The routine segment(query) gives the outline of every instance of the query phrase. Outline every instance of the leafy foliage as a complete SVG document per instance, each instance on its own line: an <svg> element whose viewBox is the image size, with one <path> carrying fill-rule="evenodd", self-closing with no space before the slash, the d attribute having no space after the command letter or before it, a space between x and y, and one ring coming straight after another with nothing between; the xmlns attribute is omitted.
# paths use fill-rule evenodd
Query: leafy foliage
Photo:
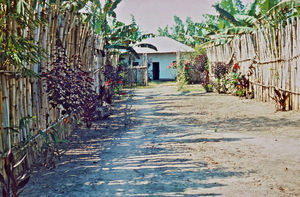
<svg viewBox="0 0 300 197"><path fill-rule="evenodd" d="M212 73L216 79L216 80L213 84L214 88L220 93L226 93L228 90L229 81L226 76L230 72L231 66L230 64L226 64L223 62L217 62L212 65L211 64L211 69Z"/></svg>
<svg viewBox="0 0 300 197"><path fill-rule="evenodd" d="M116 19L116 15L115 10L121 1L122 0L110 0L106 1L102 7L100 1L94 0L87 6L90 10L85 14L88 14L88 18L94 31L102 37L104 49L111 49L109 50L118 49L124 49L130 54L134 56L139 59L138 55L134 49L135 44L142 41L144 39L149 38L154 36L154 34L142 34L133 16L132 17L132 23L128 25ZM157 50L155 46L149 45L139 45L136 47L149 47Z"/></svg>
<svg viewBox="0 0 300 197"><path fill-rule="evenodd" d="M67 142L67 140L63 140L60 138L60 134L63 133L64 129L61 127L57 125L53 127L52 127L49 132L42 132L41 134L43 138L44 141L42 146L41 149L43 153L44 161L43 163L44 167L50 167L54 168L56 167L55 162L55 158L61 159L60 158L59 145ZM66 122L69 120L66 118L65 117L64 122Z"/></svg>
<svg viewBox="0 0 300 197"><path fill-rule="evenodd" d="M244 76L246 75L243 75L239 72L240 68L239 64L237 63L233 66L230 78L231 81L230 82L232 87L232 93L238 96L243 97L241 96L246 96L247 92L248 92L250 83L249 84L249 79Z"/></svg>
<svg viewBox="0 0 300 197"><path fill-rule="evenodd" d="M56 109L57 108L62 110L62 114L68 114L75 113L79 114L83 116L88 126L92 120L94 112L99 99L99 95L97 95L93 89L93 80L86 71L82 70L83 66L80 59L79 55L73 55L72 60L68 62L62 46L57 41L57 51L55 61L51 66L51 69L42 74L46 83L46 90L51 106Z"/></svg>
<svg viewBox="0 0 300 197"><path fill-rule="evenodd" d="M204 23L199 23L195 22L194 23L190 17L186 18L185 24L178 16L174 16L175 25L174 26L170 28L167 26L163 28L159 28L158 31L159 35L169 37L180 42L189 46L194 47L198 44L200 44L209 40L203 36L203 30L202 30L205 25Z"/></svg>
<svg viewBox="0 0 300 197"><path fill-rule="evenodd" d="M124 54L130 53L128 54L133 57L138 59L140 58L134 48L136 47L145 48L150 48L157 51L156 47L150 44L146 43L142 43L141 44L142 40L149 38L154 37L154 34L144 34L140 31L139 27L136 23L134 18L132 15L132 20L131 24L127 25L115 19L112 19L110 25L106 28L106 32L104 32L106 43L105 48L108 49L123 49L127 51L128 52Z"/></svg>
<svg viewBox="0 0 300 197"><path fill-rule="evenodd" d="M19 197L22 192L22 190L29 181L30 177L25 174L22 175L18 177L16 175L16 168L25 160L26 156L26 155L21 158L23 159L19 160L16 164L14 156L11 150L10 149L7 155L4 160L4 170L6 174L7 178L6 180L2 174L0 174L0 182L2 185L2 196L5 197L11 197L9 196L15 197Z"/></svg>
<svg viewBox="0 0 300 197"><path fill-rule="evenodd" d="M206 69L207 71L207 65L208 59L206 54L204 53L199 55L194 59L194 61L193 68L191 68L195 71L194 72L200 73L205 71Z"/></svg>
<svg viewBox="0 0 300 197"><path fill-rule="evenodd" d="M124 73L125 68L122 66L120 66L114 67L110 65L106 65L104 74L106 79L107 79L105 89L104 87L103 93L105 93L105 101L109 104L111 104L114 96L119 95L120 95L123 93L122 88L123 88L123 84L125 81L125 80L122 76L123 71Z"/></svg>
<svg viewBox="0 0 300 197"><path fill-rule="evenodd" d="M225 74L228 74L231 68L231 65L226 64L223 62L217 62L213 64L212 67L212 72L214 76L215 77L219 79L223 78L227 75Z"/></svg>
<svg viewBox="0 0 300 197"><path fill-rule="evenodd" d="M190 71L189 76L190 74L189 80L190 78L190 83L199 83L203 85L203 87L206 87L209 83L209 79L208 64L208 60L207 56L205 52L201 52L200 54L195 57L191 57L193 58L192 64L190 67Z"/></svg>
<svg viewBox="0 0 300 197"><path fill-rule="evenodd" d="M193 47L199 45L214 43L217 44L224 44L231 40L234 35L245 33L250 33L256 31L259 26L266 24L270 24L276 27L282 21L287 18L300 15L300 4L293 0L282 1L278 0L255 0L251 3L245 5L239 0L223 0L213 6L219 15L204 14L203 16L205 20L201 22L194 22L188 17L185 24L179 17L175 16L174 19L175 25L170 28L168 26L158 29L159 35L170 37L178 41Z"/></svg>
<svg viewBox="0 0 300 197"><path fill-rule="evenodd" d="M208 59L206 53L206 51L201 48L196 48L195 52L188 54L182 56L179 63L175 62L169 65L169 69L176 69L177 73L177 80L179 85L179 89L183 88L186 84L198 83L203 85L204 88L209 85L209 78L208 63Z"/></svg>
<svg viewBox="0 0 300 197"><path fill-rule="evenodd" d="M37 63L45 54L43 50L36 44L32 38L26 36L26 28L34 28L44 24L43 20L35 17L34 13L35 3L31 6L26 0L11 0L7 1L0 1L0 70L7 69L8 66L14 66L15 69L21 71L25 76L27 69L25 68L27 64L33 63Z"/></svg>

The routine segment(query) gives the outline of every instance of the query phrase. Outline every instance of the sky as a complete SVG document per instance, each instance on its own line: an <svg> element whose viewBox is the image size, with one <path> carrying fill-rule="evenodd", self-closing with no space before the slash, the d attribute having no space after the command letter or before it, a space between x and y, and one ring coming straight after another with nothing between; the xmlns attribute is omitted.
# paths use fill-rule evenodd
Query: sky
<svg viewBox="0 0 300 197"><path fill-rule="evenodd" d="M191 17L193 21L199 22L203 20L202 14L217 14L212 6L219 0L123 0L118 6L116 10L118 20L129 24L131 20L131 13L135 18L137 23L141 28L144 33L157 33L157 29L160 27L165 27L166 25L173 26L174 22L173 16L175 15L179 16L184 22L187 17ZM254 1L252 0L242 0L243 4Z"/></svg>

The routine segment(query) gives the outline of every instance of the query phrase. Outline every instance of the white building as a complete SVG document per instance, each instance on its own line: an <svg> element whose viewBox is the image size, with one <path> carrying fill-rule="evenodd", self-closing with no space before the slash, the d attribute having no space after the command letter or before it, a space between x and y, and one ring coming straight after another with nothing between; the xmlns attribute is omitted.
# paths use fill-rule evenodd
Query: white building
<svg viewBox="0 0 300 197"><path fill-rule="evenodd" d="M137 47L133 49L140 55L141 59L135 59L133 62L133 66L139 65L143 65L144 59L141 57L146 57L149 66L148 71L150 79L155 80L174 80L176 76L176 71L173 69L169 69L168 67L171 63L176 61L176 52L193 52L194 49L177 41L167 37L156 37L143 40L141 43L145 43L155 45L158 51L148 48L141 48Z"/></svg>

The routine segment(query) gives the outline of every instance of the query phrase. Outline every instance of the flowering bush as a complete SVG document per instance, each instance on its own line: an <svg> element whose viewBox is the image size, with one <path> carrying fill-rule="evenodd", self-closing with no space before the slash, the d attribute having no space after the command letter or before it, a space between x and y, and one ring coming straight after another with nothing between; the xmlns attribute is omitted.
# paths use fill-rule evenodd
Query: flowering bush
<svg viewBox="0 0 300 197"><path fill-rule="evenodd" d="M199 73L201 73L208 70L207 61L208 63L207 59L207 55L204 53L199 55L195 58L195 60L193 66L193 71Z"/></svg>
<svg viewBox="0 0 300 197"><path fill-rule="evenodd" d="M204 88L209 85L209 80L208 61L207 56L204 50L201 49L192 54L182 57L179 64L180 68L176 70L178 71L177 75L180 87L181 86L182 86L189 83L198 83L202 84ZM206 90L210 91L213 89L209 86Z"/></svg>
<svg viewBox="0 0 300 197"><path fill-rule="evenodd" d="M227 76L231 69L231 65L227 65L226 63L222 62L215 62L211 67L211 68L213 75L216 79L213 84L214 88L216 89L218 93L225 93L228 91L230 84L230 82Z"/></svg>
<svg viewBox="0 0 300 197"><path fill-rule="evenodd" d="M228 73L229 73L231 69L231 65L229 64L227 64L223 62L216 62L216 63L212 65L212 72L215 78L220 79L224 79Z"/></svg>
<svg viewBox="0 0 300 197"><path fill-rule="evenodd" d="M176 69L177 68L176 63L176 61L173 61L168 67L168 69Z"/></svg>
<svg viewBox="0 0 300 197"><path fill-rule="evenodd" d="M124 84L124 80L122 76L123 69L122 66L114 67L110 65L106 65L104 74L106 79L107 79L105 86L105 89L102 91L106 92L107 95L105 101L110 104L112 103L112 101L113 97L122 95L122 91Z"/></svg>
<svg viewBox="0 0 300 197"><path fill-rule="evenodd" d="M179 89L182 89L184 85L188 84L189 82L189 71L190 71L189 69L191 65L191 61L188 59L184 59L182 58L180 59L179 68L177 68L177 80L179 83Z"/></svg>
<svg viewBox="0 0 300 197"><path fill-rule="evenodd" d="M244 76L246 75L242 75L240 71L239 73L240 67L238 63L234 64L234 65L232 69L231 75L230 76L232 93L238 96L246 96L246 94L249 88L249 80Z"/></svg>

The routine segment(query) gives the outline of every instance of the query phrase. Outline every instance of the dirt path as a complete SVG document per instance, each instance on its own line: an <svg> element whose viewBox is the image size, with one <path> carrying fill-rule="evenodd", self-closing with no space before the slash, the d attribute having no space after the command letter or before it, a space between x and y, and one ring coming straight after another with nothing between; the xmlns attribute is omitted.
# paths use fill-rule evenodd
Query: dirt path
<svg viewBox="0 0 300 197"><path fill-rule="evenodd" d="M78 196L82 197L91 196L229 196L300 196L300 114L295 112L286 112L274 113L274 107L270 104L260 103L253 100L242 100L234 96L202 93L178 93L175 86L162 86L150 89L140 89L135 91L135 95L127 103L127 107L132 105L131 110L125 110L127 102L120 102L117 106L116 114L107 120L95 124L96 129L75 131L72 137L65 154L62 159L54 169L35 172L22 196ZM125 113L130 116L125 117Z"/></svg>

